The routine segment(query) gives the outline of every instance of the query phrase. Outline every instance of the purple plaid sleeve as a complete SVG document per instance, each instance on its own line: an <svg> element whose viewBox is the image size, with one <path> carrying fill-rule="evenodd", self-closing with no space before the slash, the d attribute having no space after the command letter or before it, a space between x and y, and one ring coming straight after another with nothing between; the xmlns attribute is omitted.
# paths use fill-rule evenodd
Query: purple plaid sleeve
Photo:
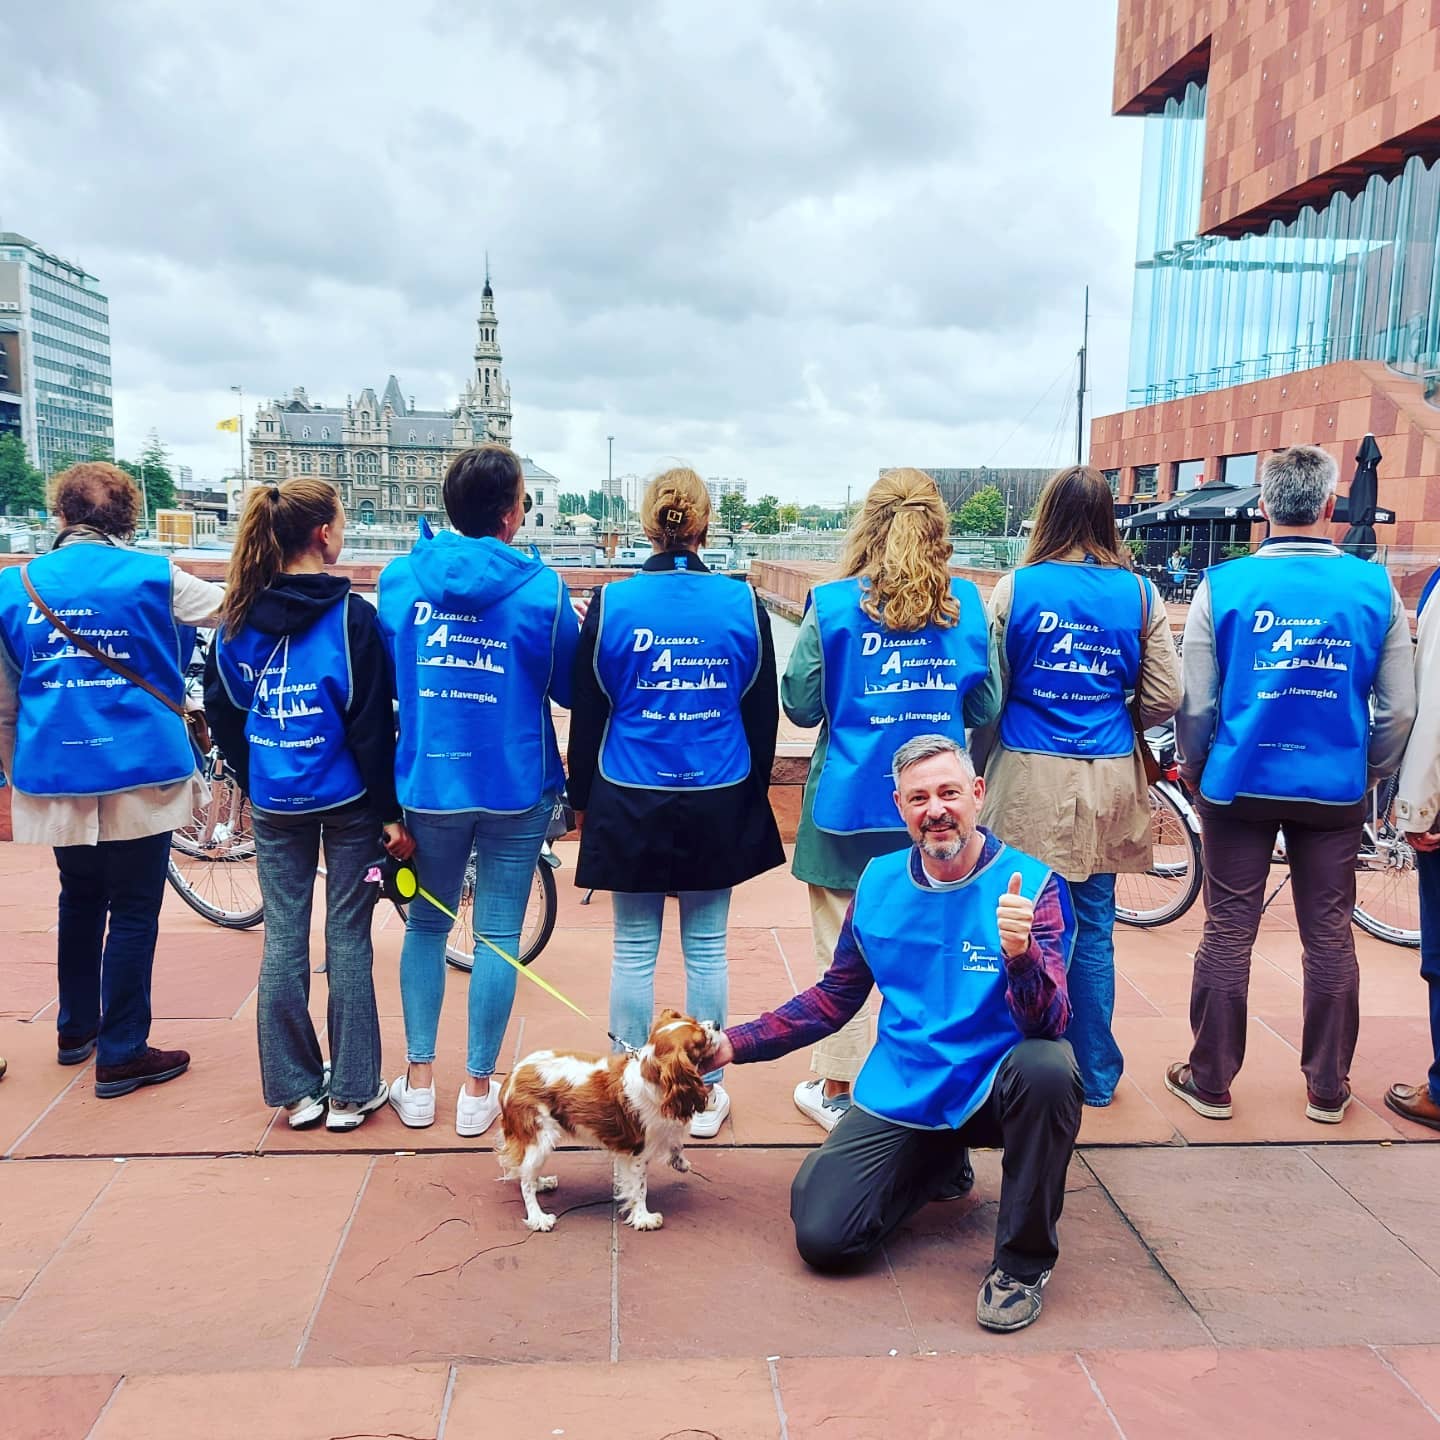
<svg viewBox="0 0 1440 1440"><path fill-rule="evenodd" d="M1023 955L1005 961L1008 978L1007 1001L1017 1026L1027 1038L1059 1039L1069 1024L1070 1010L1066 972L1074 942L1075 922L1068 887L1062 878L1052 874L1036 899L1030 946Z"/></svg>
<svg viewBox="0 0 1440 1440"><path fill-rule="evenodd" d="M858 1013L874 985L873 976L856 943L852 927L853 901L844 921L831 966L817 984L795 996L792 1000L748 1023L726 1029L734 1051L735 1063L766 1061L815 1043L838 1030Z"/></svg>

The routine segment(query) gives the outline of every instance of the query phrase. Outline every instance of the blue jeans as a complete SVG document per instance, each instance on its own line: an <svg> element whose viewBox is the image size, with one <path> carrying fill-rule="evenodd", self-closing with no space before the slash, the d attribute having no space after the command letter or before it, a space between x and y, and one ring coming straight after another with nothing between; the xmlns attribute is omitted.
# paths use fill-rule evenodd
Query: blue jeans
<svg viewBox="0 0 1440 1440"><path fill-rule="evenodd" d="M54 848L60 879L58 914L58 1034L77 1041L97 1035L97 1063L102 1066L121 1065L135 1058L147 1047L151 1020L151 982L160 911L165 889L171 836L168 832L136 839Z"/></svg>
<svg viewBox="0 0 1440 1440"><path fill-rule="evenodd" d="M1123 1057L1112 1031L1115 990L1113 930L1115 922L1115 875L1095 874L1083 881L1069 883L1077 927L1073 955L1067 976L1072 1015L1066 1035L1074 1051L1083 1083L1085 1104L1096 1106L1109 1105L1123 1070Z"/></svg>
<svg viewBox="0 0 1440 1440"><path fill-rule="evenodd" d="M372 924L377 888L363 878L381 852L379 824L363 801L309 815L253 813L258 876L265 909L265 935L257 998L257 1028L263 1096L269 1106L286 1106L323 1091L323 1057L309 1009L311 984L310 933L318 861L322 844L325 858L325 944L327 995L327 1038L331 1060L330 1098L351 1104L371 1100L381 1079L381 1041L373 979Z"/></svg>
<svg viewBox="0 0 1440 1440"><path fill-rule="evenodd" d="M407 813L406 823L416 841L415 863L421 886L453 912L458 905L472 848L477 856L473 916L474 935L483 936L511 956L516 955L534 874L553 808L553 796L545 796L532 810L515 816L473 811L449 815ZM400 963L400 981L409 1062L433 1063L445 983L445 946L454 921L421 897L410 904ZM517 973L477 940L469 984L467 1069L470 1076L483 1079L493 1074L514 1001Z"/></svg>
<svg viewBox="0 0 1440 1440"><path fill-rule="evenodd" d="M1421 938L1420 957L1420 972L1428 987L1433 1060L1429 1073L1429 1091L1431 1098L1440 1104L1440 852L1417 852L1416 860L1419 889Z"/></svg>
<svg viewBox="0 0 1440 1440"><path fill-rule="evenodd" d="M646 1042L654 1016L654 975L661 939L665 895L660 893L612 893L615 934L610 1001L610 1029L623 1043L638 1047ZM686 974L686 1012L695 1018L724 1026L728 1002L727 928L731 891L727 889L679 892L680 929ZM704 1077L709 1085L718 1082L724 1071L714 1071Z"/></svg>

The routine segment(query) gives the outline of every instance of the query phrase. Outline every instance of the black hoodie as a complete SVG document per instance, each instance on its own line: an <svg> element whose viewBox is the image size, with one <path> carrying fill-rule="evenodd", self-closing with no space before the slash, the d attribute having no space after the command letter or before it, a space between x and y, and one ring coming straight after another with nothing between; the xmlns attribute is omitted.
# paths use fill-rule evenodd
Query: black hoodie
<svg viewBox="0 0 1440 1440"><path fill-rule="evenodd" d="M265 634L280 636L304 632L335 604L347 604L346 622L353 680L352 698L343 718L346 740L366 787L366 801L380 823L389 823L402 818L394 781L395 731L392 672L374 608L360 596L352 596L349 579L324 573L282 574L256 597L245 622ZM205 662L205 707L215 741L246 794L249 790L249 747L244 735L247 713L234 705L220 680L213 644Z"/></svg>

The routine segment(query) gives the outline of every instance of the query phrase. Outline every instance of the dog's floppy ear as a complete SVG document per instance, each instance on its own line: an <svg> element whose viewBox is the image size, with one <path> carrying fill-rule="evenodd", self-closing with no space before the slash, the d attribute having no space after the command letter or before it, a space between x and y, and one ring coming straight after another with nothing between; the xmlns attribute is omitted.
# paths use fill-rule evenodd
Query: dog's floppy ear
<svg viewBox="0 0 1440 1440"><path fill-rule="evenodd" d="M688 1120L705 1108L708 1102L708 1095L703 1077L685 1045L672 1043L658 1050L655 1056L659 1069L659 1087L661 1091L661 1112L669 1118L680 1120Z"/></svg>
<svg viewBox="0 0 1440 1440"><path fill-rule="evenodd" d="M657 1016L651 1026L652 1034L656 1028L685 1018L682 1012L666 1006Z"/></svg>

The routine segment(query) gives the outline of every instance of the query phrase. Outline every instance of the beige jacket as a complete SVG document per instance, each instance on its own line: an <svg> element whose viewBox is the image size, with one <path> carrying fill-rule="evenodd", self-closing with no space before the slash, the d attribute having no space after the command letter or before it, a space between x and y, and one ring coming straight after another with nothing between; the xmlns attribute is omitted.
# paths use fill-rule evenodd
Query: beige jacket
<svg viewBox="0 0 1440 1440"><path fill-rule="evenodd" d="M1404 830L1422 833L1431 829L1440 814L1440 590L1422 610L1418 629L1414 665L1417 705L1416 716L1400 771L1396 808L1397 817Z"/></svg>
<svg viewBox="0 0 1440 1440"><path fill-rule="evenodd" d="M1091 760L1008 751L992 728L975 749L984 760L987 791L980 818L1001 839L1038 858L1068 880L1083 880L1096 873L1141 873L1153 863L1152 834L1147 788L1138 751L1128 757ZM1143 723L1150 727L1173 716L1181 700L1180 665L1164 603L1151 586L1151 607L1139 693ZM1005 636L1013 593L1013 575L1005 575L997 582L990 601L991 624L999 654L1003 693L1008 697L1010 678Z"/></svg>

